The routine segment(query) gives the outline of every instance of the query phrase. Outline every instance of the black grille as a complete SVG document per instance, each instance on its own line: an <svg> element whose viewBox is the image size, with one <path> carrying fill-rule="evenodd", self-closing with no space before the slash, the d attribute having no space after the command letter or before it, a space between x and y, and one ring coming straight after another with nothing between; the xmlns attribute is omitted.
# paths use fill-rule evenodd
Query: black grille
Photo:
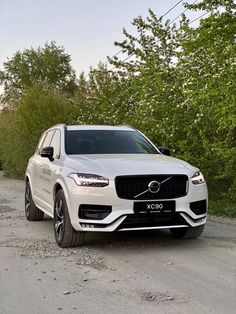
<svg viewBox="0 0 236 314"><path fill-rule="evenodd" d="M136 228L155 227L159 227L183 225L187 225L187 224L183 217L178 213L173 213L169 214L165 213L162 213L158 214L131 214L127 215L127 216L118 228L118 230L128 228Z"/></svg>
<svg viewBox="0 0 236 314"><path fill-rule="evenodd" d="M187 185L188 177L185 175L136 175L134 176L119 176L115 178L115 184L118 197L125 199L140 200L165 199L170 199L182 197L186 195L187 191ZM149 191L135 198L139 194L143 192L148 189L148 185L151 181L164 182L161 185L159 191L156 193L152 193ZM162 181L167 179L171 178L165 182Z"/></svg>

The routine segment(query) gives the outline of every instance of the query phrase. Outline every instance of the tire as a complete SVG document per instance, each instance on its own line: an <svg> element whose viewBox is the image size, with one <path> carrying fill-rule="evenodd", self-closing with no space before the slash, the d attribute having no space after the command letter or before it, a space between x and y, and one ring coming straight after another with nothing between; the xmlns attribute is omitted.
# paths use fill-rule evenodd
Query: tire
<svg viewBox="0 0 236 314"><path fill-rule="evenodd" d="M195 239L199 237L203 232L205 225L201 225L196 227L176 228L170 228L170 231L173 237L177 238L190 239Z"/></svg>
<svg viewBox="0 0 236 314"><path fill-rule="evenodd" d="M68 210L66 201L63 190L59 190L56 195L55 199L54 208L54 232L56 241L58 245L58 246L63 248L70 247L82 246L84 242L85 232L78 232L72 227L71 223Z"/></svg>
<svg viewBox="0 0 236 314"><path fill-rule="evenodd" d="M25 193L25 215L27 220L32 221L38 221L43 220L44 216L44 212L37 208L33 200L32 195L31 189L29 181L26 182Z"/></svg>

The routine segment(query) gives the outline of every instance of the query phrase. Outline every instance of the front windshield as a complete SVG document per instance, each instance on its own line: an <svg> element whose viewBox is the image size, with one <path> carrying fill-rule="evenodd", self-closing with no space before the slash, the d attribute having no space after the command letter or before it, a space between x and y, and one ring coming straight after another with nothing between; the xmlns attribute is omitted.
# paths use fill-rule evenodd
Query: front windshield
<svg viewBox="0 0 236 314"><path fill-rule="evenodd" d="M143 137L140 133L135 131L113 130L70 130L66 132L65 145L65 150L68 155L75 154L157 154L159 153L152 144Z"/></svg>

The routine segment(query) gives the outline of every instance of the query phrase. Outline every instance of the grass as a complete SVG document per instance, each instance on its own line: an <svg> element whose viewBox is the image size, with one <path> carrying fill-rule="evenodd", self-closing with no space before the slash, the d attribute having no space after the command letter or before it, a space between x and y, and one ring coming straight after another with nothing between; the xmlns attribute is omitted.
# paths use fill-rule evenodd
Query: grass
<svg viewBox="0 0 236 314"><path fill-rule="evenodd" d="M232 201L230 202L225 200L211 201L210 199L209 204L209 214L219 216L227 217L236 218L236 203Z"/></svg>

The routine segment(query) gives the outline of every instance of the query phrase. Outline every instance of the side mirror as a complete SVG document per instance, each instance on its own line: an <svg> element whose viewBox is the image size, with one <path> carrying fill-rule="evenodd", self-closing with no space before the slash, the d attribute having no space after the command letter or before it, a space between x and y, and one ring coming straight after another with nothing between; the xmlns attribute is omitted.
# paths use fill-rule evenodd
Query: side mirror
<svg viewBox="0 0 236 314"><path fill-rule="evenodd" d="M165 147L158 147L158 150L163 154L167 156L171 156L171 154L170 149L169 149Z"/></svg>
<svg viewBox="0 0 236 314"><path fill-rule="evenodd" d="M40 150L40 156L46 158L47 158L51 161L53 161L53 157L54 151L53 147L49 146L47 147L45 147Z"/></svg>

